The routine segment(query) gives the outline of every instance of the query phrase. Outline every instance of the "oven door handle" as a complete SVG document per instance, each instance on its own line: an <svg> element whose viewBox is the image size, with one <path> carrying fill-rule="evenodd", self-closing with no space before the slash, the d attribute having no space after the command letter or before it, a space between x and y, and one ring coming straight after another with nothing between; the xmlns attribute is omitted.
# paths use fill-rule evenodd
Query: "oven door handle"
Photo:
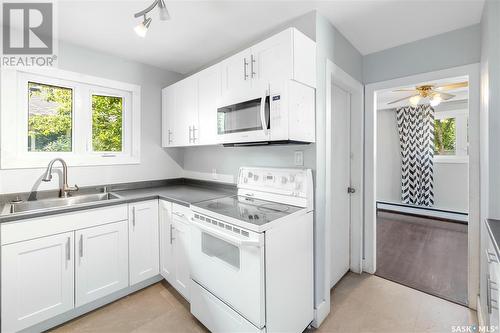
<svg viewBox="0 0 500 333"><path fill-rule="evenodd" d="M266 89L261 99L260 110L260 115L262 128L264 132L264 134L268 134L267 126L267 122L265 116L266 99L268 95L268 90ZM270 96L270 91L269 94Z"/></svg>
<svg viewBox="0 0 500 333"><path fill-rule="evenodd" d="M232 244L239 247L250 246L261 247L261 242L258 240L245 240L238 237L232 236L211 227L207 226L195 221L194 219L191 219L193 225L203 231L215 237Z"/></svg>

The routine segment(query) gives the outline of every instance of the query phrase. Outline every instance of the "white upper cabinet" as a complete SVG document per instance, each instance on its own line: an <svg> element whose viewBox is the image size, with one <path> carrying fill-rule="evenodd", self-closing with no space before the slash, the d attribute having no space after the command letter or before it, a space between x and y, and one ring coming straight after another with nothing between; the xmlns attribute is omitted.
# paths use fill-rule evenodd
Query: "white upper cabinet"
<svg viewBox="0 0 500 333"><path fill-rule="evenodd" d="M175 146L177 137L174 134L175 122L176 116L174 111L175 109L175 95L176 85L172 85L163 89L162 90L162 146L165 147L171 146ZM172 110L172 112L167 112L167 110Z"/></svg>
<svg viewBox="0 0 500 333"><path fill-rule="evenodd" d="M127 220L118 222L112 223L76 231L76 257L76 306L80 306L105 296L129 286L128 276L128 233Z"/></svg>
<svg viewBox="0 0 500 333"><path fill-rule="evenodd" d="M198 105L197 100L198 96L197 79L194 75L183 80L178 83L175 91L176 95L175 100L175 109L173 117L175 117L174 126L174 134L177 146L186 146L194 143L194 133L198 128Z"/></svg>
<svg viewBox="0 0 500 333"><path fill-rule="evenodd" d="M216 144L217 126L217 104L220 93L221 86L220 83L220 72L218 66L214 66L204 70L196 75L198 82L198 106L199 128L195 128L194 135L195 144L202 145L207 145Z"/></svg>
<svg viewBox="0 0 500 333"><path fill-rule="evenodd" d="M248 49L233 56L223 61L219 65L221 76L221 94L223 99L230 99L234 96L238 96L248 90L251 86L252 73L251 72L251 51Z"/></svg>
<svg viewBox="0 0 500 333"><path fill-rule="evenodd" d="M279 94L287 91L290 79L314 91L316 84L316 43L295 28L289 28L247 49L236 54L205 70L195 74L163 90L163 127L162 142L164 147L221 144L217 137L217 108L231 105L259 98L266 94ZM312 107L311 110L299 110L314 122L314 103L297 103L290 99L281 104L282 111L279 119L286 128L282 127L274 137L278 140L294 140L294 136L302 139L304 134L294 135L295 128L289 128L285 123L288 119L287 112L290 105ZM312 139L306 142L315 142L314 131L312 128Z"/></svg>
<svg viewBox="0 0 500 333"><path fill-rule="evenodd" d="M158 200L152 200L129 205L129 264L130 286L159 274L159 233L158 210Z"/></svg>
<svg viewBox="0 0 500 333"><path fill-rule="evenodd" d="M286 30L278 34L257 44L251 48L251 68L253 85L262 89L267 89L269 85L281 85L284 80L293 78L293 69L292 62L293 58L292 41L292 30Z"/></svg>
<svg viewBox="0 0 500 333"><path fill-rule="evenodd" d="M2 276L1 280L2 290L1 300L2 316L2 332L16 332L74 308L74 232L68 232L60 234L29 240L2 246L1 261Z"/></svg>

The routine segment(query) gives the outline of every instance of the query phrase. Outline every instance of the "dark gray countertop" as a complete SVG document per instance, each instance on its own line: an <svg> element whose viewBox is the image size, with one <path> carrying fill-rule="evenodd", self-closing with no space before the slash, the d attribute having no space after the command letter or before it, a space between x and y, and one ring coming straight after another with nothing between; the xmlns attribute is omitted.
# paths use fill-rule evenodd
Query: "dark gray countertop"
<svg viewBox="0 0 500 333"><path fill-rule="evenodd" d="M12 214L0 215L0 223L9 222L31 218L46 216L77 211L122 204L147 200L158 199L164 200L187 206L194 203L212 199L219 198L236 194L236 187L232 185L182 179L172 181L162 182L159 187L157 183L151 182L152 186L135 188L129 184L122 186L110 186L109 192L118 196L120 198L104 201L100 201L92 202L70 206L56 207L46 209L23 212Z"/></svg>
<svg viewBox="0 0 500 333"><path fill-rule="evenodd" d="M112 192L120 196L128 202L139 201L157 198L188 206L193 203L224 197L234 194L236 192L227 190L215 189L192 185L169 185L167 186L117 191Z"/></svg>
<svg viewBox="0 0 500 333"><path fill-rule="evenodd" d="M487 229L491 239L496 251L497 256L500 258L500 249L498 245L499 243L500 245L500 220L492 219L487 219L486 222Z"/></svg>

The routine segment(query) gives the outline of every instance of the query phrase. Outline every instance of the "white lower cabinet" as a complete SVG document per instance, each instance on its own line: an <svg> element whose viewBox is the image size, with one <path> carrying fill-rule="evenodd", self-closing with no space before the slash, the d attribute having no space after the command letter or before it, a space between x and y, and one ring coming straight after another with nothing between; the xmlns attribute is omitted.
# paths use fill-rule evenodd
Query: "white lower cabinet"
<svg viewBox="0 0 500 333"><path fill-rule="evenodd" d="M77 257L75 270L76 274L76 306L80 306L108 295L121 289L128 287L128 243L127 220L118 222L76 231L76 252Z"/></svg>
<svg viewBox="0 0 500 333"><path fill-rule="evenodd" d="M159 274L159 233L158 210L158 200L150 200L129 205L129 263L130 285L146 280Z"/></svg>
<svg viewBox="0 0 500 333"><path fill-rule="evenodd" d="M159 208L160 224L160 242L161 254L160 252L161 272L162 276L188 300L190 299L190 271L189 248L190 237L189 236L189 220L191 217L191 210L187 207L160 200Z"/></svg>
<svg viewBox="0 0 500 333"><path fill-rule="evenodd" d="M2 294L2 326L2 332L16 332L74 308L74 231L58 234L20 242L2 246L1 262L2 274L1 284Z"/></svg>
<svg viewBox="0 0 500 333"><path fill-rule="evenodd" d="M159 200L159 211L160 233L160 273L170 284L174 284L175 274L175 270L174 243L174 239L172 219L172 203L167 201Z"/></svg>

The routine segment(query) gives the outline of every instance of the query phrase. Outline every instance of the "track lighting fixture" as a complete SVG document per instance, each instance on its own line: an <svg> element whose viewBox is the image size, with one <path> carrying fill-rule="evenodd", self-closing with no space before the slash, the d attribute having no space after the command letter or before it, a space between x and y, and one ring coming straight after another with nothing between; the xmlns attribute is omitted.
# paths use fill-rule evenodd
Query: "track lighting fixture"
<svg viewBox="0 0 500 333"><path fill-rule="evenodd" d="M152 21L152 18L146 18L146 14L150 13L157 5L159 10L159 19L163 21L170 20L170 15L166 7L164 0L155 0L149 7L135 14L134 13L134 17L143 17L143 21L133 29L139 37L145 37L148 29Z"/></svg>

